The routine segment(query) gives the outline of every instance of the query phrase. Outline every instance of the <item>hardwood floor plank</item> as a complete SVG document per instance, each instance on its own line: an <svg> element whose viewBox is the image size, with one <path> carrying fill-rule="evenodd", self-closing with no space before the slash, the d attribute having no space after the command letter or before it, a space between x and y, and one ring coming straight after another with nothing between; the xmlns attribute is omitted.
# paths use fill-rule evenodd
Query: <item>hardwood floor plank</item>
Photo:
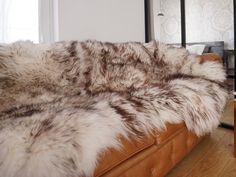
<svg viewBox="0 0 236 177"><path fill-rule="evenodd" d="M225 108L225 110L223 114L223 117L222 121L229 124L233 125L234 123L234 101L233 99L229 99Z"/></svg>
<svg viewBox="0 0 236 177"><path fill-rule="evenodd" d="M224 138L222 138L220 142L215 144L215 146L212 146L206 154L202 158L194 167L185 177L217 177L222 170L224 169L228 162L228 159L231 154L232 157L232 153L229 153L229 149L228 146L225 146L231 138L232 140L232 136L229 132L228 134L225 134Z"/></svg>
<svg viewBox="0 0 236 177"><path fill-rule="evenodd" d="M233 131L226 130L224 129L219 128L214 132L212 133L210 137L208 137L196 147L193 151L168 174L167 177L216 177L226 169L228 169L226 167L230 165L229 162L228 164L230 156L232 159L233 155Z"/></svg>
<svg viewBox="0 0 236 177"><path fill-rule="evenodd" d="M225 167L218 176L219 177L236 177L236 158L232 157L228 158L230 159L226 166Z"/></svg>
<svg viewBox="0 0 236 177"><path fill-rule="evenodd" d="M202 157L211 145L211 144L208 143L208 138L204 140L203 140L195 149L178 164L177 165L174 169L171 170L167 176L168 177L182 177L188 173L189 171L193 169L195 164L200 160L200 157Z"/></svg>

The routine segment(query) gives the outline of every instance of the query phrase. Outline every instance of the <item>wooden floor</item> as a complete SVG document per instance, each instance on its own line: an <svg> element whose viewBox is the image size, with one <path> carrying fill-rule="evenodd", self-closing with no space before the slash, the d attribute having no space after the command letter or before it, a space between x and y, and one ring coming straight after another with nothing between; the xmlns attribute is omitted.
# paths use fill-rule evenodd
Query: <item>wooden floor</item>
<svg viewBox="0 0 236 177"><path fill-rule="evenodd" d="M211 136L205 138L199 145L194 148L192 152L181 161L166 177L236 177L236 159L233 155L233 131L220 128L219 127L216 131L211 134Z"/></svg>
<svg viewBox="0 0 236 177"><path fill-rule="evenodd" d="M227 123L230 124L234 124L234 103L233 99L229 99L228 103L227 104L224 112L222 121Z"/></svg>
<svg viewBox="0 0 236 177"><path fill-rule="evenodd" d="M170 172L166 177L236 177L236 159L233 154L233 141L234 134L232 130L222 129L224 128L219 128L210 135L210 136L205 138L199 145L194 148L192 152L187 156L172 170ZM229 116L224 119L230 120L229 121L233 120L234 113L233 112L233 106L230 101L227 107L224 116ZM230 109L232 105L232 110Z"/></svg>

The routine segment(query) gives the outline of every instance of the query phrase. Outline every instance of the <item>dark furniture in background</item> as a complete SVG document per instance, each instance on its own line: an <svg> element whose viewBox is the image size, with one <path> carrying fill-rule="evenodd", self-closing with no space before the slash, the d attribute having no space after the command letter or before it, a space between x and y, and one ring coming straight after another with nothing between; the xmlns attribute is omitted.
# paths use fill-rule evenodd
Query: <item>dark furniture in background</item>
<svg viewBox="0 0 236 177"><path fill-rule="evenodd" d="M205 49L204 49L203 53L215 53L219 55L222 58L224 66L226 70L228 80L229 79L234 79L235 73L235 67L231 65L230 67L230 63L229 61L232 57L235 61L235 51L233 50L224 49L224 41L216 41L212 42L202 42L186 43L186 46L192 45L203 44L205 45ZM183 45L181 44L172 44L172 45L180 47ZM233 86L232 87L233 89Z"/></svg>
<svg viewBox="0 0 236 177"><path fill-rule="evenodd" d="M234 67L229 65L229 61L232 57L233 58L235 63L235 54L234 50L224 50L224 58L223 56L224 65L226 69L227 74L227 78L234 79L235 73L235 69Z"/></svg>
<svg viewBox="0 0 236 177"><path fill-rule="evenodd" d="M232 57L235 61L235 51L233 50L224 49L224 41L217 41L213 42L205 42L187 43L187 45L203 44L206 45L206 46L203 53L215 53L219 55L222 58L224 66L226 70L228 80L229 79L234 79L235 73L235 68L232 64L230 67L230 63L229 61Z"/></svg>
<svg viewBox="0 0 236 177"><path fill-rule="evenodd" d="M186 46L196 45L201 44L205 45L205 49L204 49L203 53L215 53L219 55L223 60L224 56L224 41L214 41L210 42L198 42L190 43L186 43ZM179 46L180 48L181 44L174 44L172 45Z"/></svg>

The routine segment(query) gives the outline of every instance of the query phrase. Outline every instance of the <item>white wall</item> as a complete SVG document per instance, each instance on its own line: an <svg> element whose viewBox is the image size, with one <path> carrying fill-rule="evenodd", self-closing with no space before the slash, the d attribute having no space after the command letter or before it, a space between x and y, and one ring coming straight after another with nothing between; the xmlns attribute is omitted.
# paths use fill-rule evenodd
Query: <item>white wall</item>
<svg viewBox="0 0 236 177"><path fill-rule="evenodd" d="M58 33L57 40L76 40L94 39L104 41L118 42L131 41L145 41L145 35L144 12L144 0L58 0Z"/></svg>

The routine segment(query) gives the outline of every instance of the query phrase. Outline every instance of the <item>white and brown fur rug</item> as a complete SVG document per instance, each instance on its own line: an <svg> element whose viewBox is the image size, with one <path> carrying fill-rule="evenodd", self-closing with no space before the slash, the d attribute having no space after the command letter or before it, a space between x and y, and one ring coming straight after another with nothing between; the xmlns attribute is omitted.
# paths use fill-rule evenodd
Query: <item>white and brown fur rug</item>
<svg viewBox="0 0 236 177"><path fill-rule="evenodd" d="M118 137L140 137L149 133L154 129L165 130L165 124L185 122L188 128L200 136L210 132L218 126L227 97L227 92L224 87L225 74L222 64L216 61L210 61L200 62L200 57L191 55L184 49L171 47L154 41L146 44L133 42L125 43L105 43L94 41L65 41L48 45L44 44L34 44L30 42L18 42L7 45L0 45L0 176L5 177L69 177L92 176L99 154L111 147L120 148Z"/></svg>

